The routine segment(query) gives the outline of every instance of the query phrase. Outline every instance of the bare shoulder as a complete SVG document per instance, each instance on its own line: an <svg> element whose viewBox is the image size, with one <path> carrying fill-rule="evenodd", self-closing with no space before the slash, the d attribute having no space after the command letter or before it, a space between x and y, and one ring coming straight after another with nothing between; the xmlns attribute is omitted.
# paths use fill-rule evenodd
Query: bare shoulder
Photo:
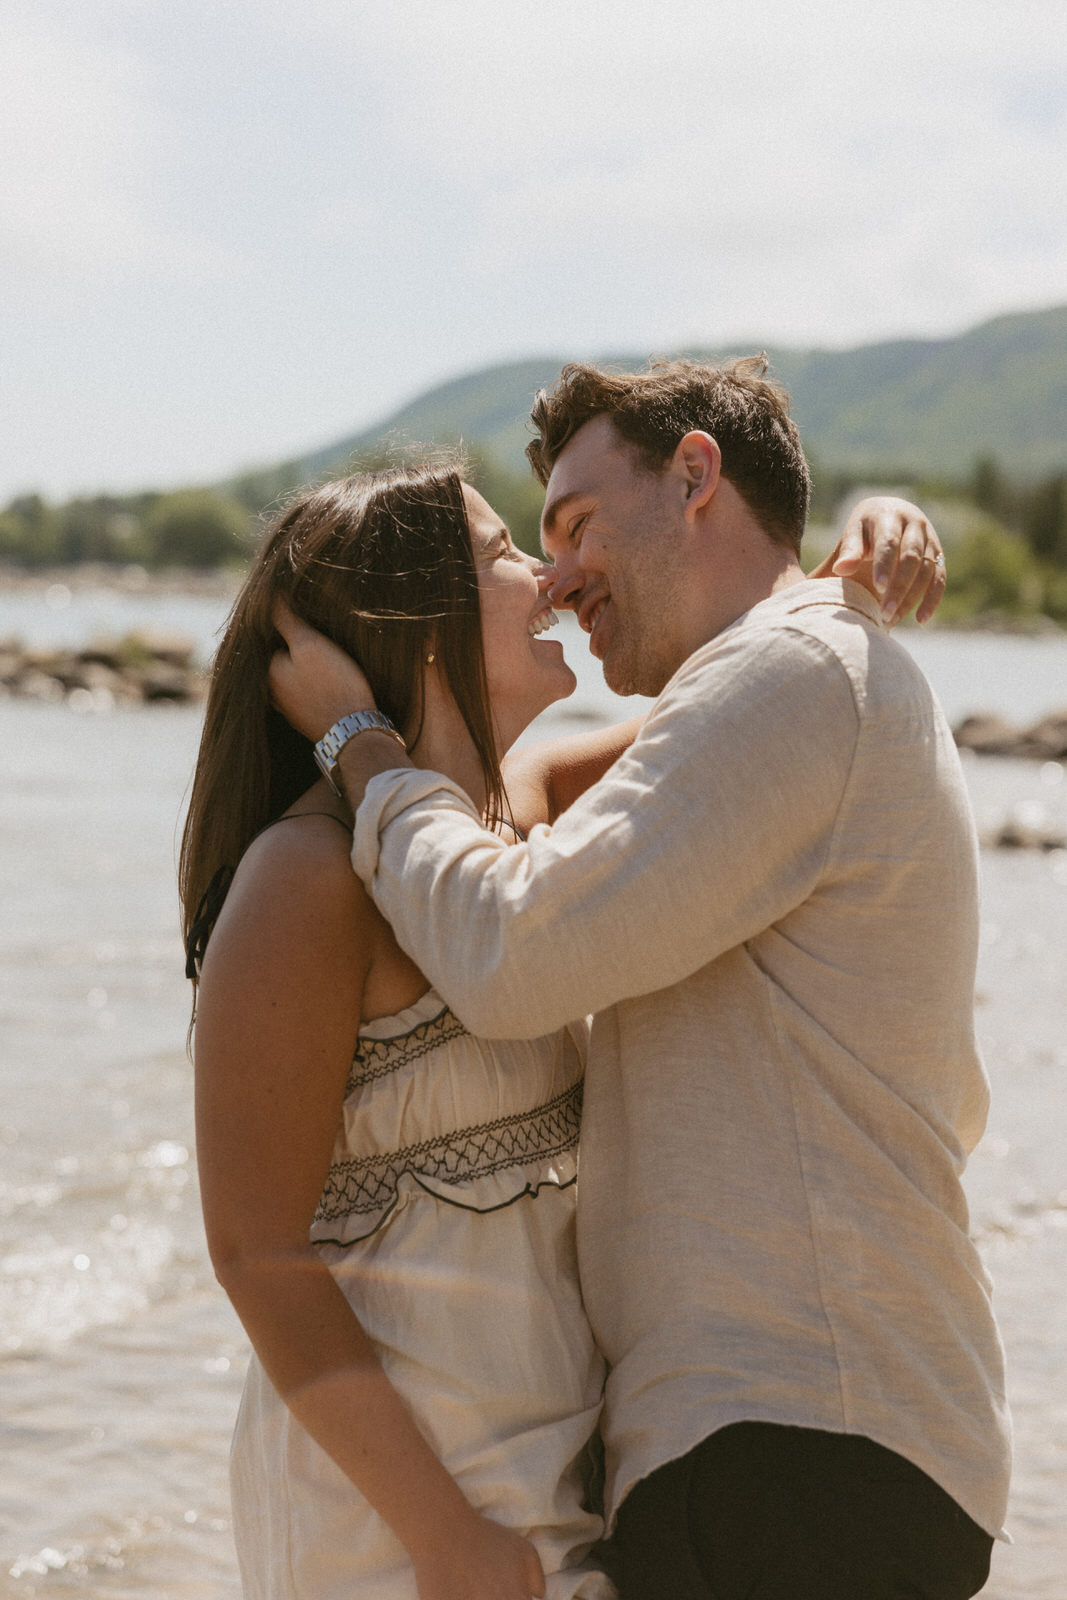
<svg viewBox="0 0 1067 1600"><path fill-rule="evenodd" d="M350 865L351 835L335 816L311 813L287 817L264 831L248 848L239 865L208 946L204 972L206 981L224 964L232 972L251 962L261 967L281 963L292 973L311 967L330 969L342 958L350 971L370 962L378 937L381 919Z"/></svg>
<svg viewBox="0 0 1067 1600"><path fill-rule="evenodd" d="M327 874L349 861L353 835L338 815L315 812L290 812L263 830L248 847L238 870L249 875L266 876L310 870Z"/></svg>
<svg viewBox="0 0 1067 1600"><path fill-rule="evenodd" d="M551 764L546 755L547 745L536 745L509 752L503 760L501 769L508 801L508 808L516 826L525 835L537 824L551 822Z"/></svg>

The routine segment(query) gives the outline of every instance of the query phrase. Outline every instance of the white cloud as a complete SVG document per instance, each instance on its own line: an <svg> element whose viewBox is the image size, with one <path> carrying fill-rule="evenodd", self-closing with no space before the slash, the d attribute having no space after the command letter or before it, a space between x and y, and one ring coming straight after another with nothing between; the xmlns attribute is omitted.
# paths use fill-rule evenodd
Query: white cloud
<svg viewBox="0 0 1067 1600"><path fill-rule="evenodd" d="M160 113L144 63L131 48L112 38L89 42L40 16L21 17L9 22L0 59L0 144L4 151L5 179L0 199L0 245L7 269L22 286L49 295L57 285L87 288L140 274L195 278L214 275L223 264L223 253L206 241L153 218L151 201L160 136Z"/></svg>
<svg viewBox="0 0 1067 1600"><path fill-rule="evenodd" d="M558 74L544 73L539 161L521 148L526 132L513 115L490 140L500 100L478 100L464 121L454 98L466 87L453 69L418 83L440 126L463 124L459 137L438 139L430 156L444 177L474 188L469 171L483 148L483 178L509 172L506 184L483 189L468 267L486 277L519 271L533 240L550 274L597 282L602 295L614 298L619 332L635 301L660 293L666 303L657 320L668 337L672 310L676 335L728 336L759 330L779 338L850 340L876 333L956 327L1016 299L1031 304L1061 297L1067 284L1067 182L1060 129L1048 91L1040 124L1017 114L1026 83L1036 73L1053 82L1050 54L1067 59L1067 41L1052 46L1028 27L1042 7L904 5L873 17L852 5L735 7L721 28L711 10L672 12L675 28L637 41L640 55L567 56ZM637 5L622 14L648 24L648 9Z"/></svg>
<svg viewBox="0 0 1067 1600"><path fill-rule="evenodd" d="M620 1L354 0L82 0L0 0L9 14L0 80L0 131L10 192L0 207L0 249L27 311L4 332L5 367L19 427L17 481L56 481L58 436L69 482L205 475L343 432L447 373L520 352L658 348L729 339L847 343L890 334L950 331L997 311L1067 299L1067 37L1058 0L900 0L892 11L844 0ZM98 401L93 433L84 420L87 394Z"/></svg>

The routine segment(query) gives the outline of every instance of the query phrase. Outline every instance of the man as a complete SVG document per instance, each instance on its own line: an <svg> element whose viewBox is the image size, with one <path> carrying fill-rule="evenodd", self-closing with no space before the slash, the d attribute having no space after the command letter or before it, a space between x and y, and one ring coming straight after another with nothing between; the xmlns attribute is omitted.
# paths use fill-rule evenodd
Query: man
<svg viewBox="0 0 1067 1600"><path fill-rule="evenodd" d="M442 779L397 768L396 743L376 733L347 743L339 763L358 811L353 860L401 942L474 1033L533 1036L593 1009L583 1128L578 1247L587 1309L611 1367L605 1402L607 1558L624 1600L692 1596L867 1600L906 1595L959 1600L981 1589L1006 1502L1008 1446L1000 1348L983 1268L969 1239L959 1172L983 1128L988 1096L971 1023L977 920L975 838L952 738L920 672L887 634L872 596L846 579L805 582L797 557L808 497L808 471L782 395L753 361L718 370L677 362L618 377L574 366L535 408L531 461L547 489L542 542L557 571L553 600L574 608L613 689L659 696L631 750L554 824L514 848L484 830L462 793ZM369 701L338 659L296 634L273 680L283 709L309 734Z"/></svg>

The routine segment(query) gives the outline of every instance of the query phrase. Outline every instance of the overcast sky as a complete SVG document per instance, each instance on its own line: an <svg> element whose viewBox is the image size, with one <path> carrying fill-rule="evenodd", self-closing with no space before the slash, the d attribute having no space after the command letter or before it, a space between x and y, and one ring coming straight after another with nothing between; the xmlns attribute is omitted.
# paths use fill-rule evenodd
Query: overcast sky
<svg viewBox="0 0 1067 1600"><path fill-rule="evenodd" d="M846 345L900 334L950 334L1003 311L1067 301L1067 30L1063 0L899 0L891 7L848 0L611 0L375 0L0 0L0 502L31 487L51 495L201 481L326 443L378 418L431 383L500 359L746 341Z"/></svg>

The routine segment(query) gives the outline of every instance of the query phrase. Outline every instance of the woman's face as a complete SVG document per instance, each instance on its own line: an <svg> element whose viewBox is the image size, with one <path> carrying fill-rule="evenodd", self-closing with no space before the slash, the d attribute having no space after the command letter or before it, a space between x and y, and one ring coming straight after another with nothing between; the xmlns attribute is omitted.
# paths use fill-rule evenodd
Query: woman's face
<svg viewBox="0 0 1067 1600"><path fill-rule="evenodd" d="M555 575L554 568L517 549L504 523L476 490L465 484L463 492L479 586L483 643L490 702L499 734L507 744L549 704L573 693L577 680L565 661L560 640L547 637L547 629L555 626L558 620L546 597Z"/></svg>

